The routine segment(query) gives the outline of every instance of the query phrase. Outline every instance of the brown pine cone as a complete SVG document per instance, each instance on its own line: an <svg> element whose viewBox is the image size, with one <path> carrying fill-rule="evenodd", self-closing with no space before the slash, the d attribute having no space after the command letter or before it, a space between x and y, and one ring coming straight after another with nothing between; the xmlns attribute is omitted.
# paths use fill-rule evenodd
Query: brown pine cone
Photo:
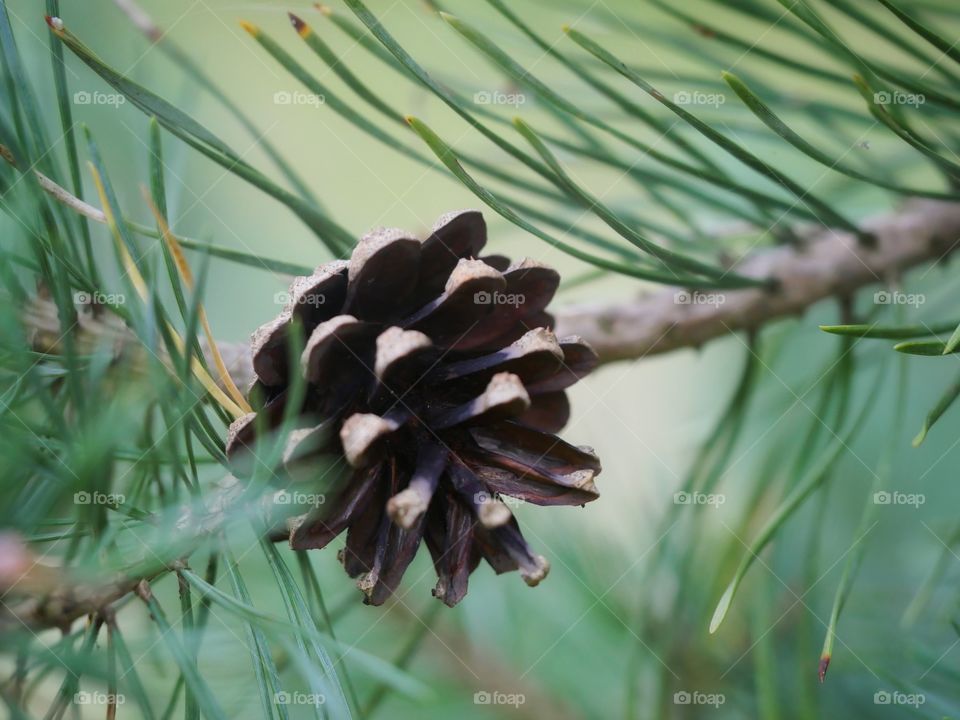
<svg viewBox="0 0 960 720"><path fill-rule="evenodd" d="M424 242L396 229L379 229L362 238L348 261L333 261L294 281L284 311L253 334L253 365L258 378L250 397L259 410L232 423L227 441L227 456L238 465L251 462L258 428L278 429L285 414L298 416L298 426L285 438L284 462L292 477L310 457L338 452L352 470L327 493L324 505L289 523L291 546L296 549L323 548L346 529L346 544L339 557L370 603L380 605L392 594L424 539L439 579L433 594L451 607L465 596L469 575L484 558L497 573L518 569L528 585L536 585L549 571L547 560L531 551L501 495L541 505L581 505L599 496L593 482L601 463L590 448L572 446L553 435L567 423L570 408L564 390L596 366L596 353L578 337L556 339L546 308L560 283L557 271L529 259L516 263L495 255L476 258L486 243L486 225L479 211L445 214ZM307 384L296 409L288 409L290 371L302 373ZM299 363L289 357L290 332L302 332Z"/></svg>

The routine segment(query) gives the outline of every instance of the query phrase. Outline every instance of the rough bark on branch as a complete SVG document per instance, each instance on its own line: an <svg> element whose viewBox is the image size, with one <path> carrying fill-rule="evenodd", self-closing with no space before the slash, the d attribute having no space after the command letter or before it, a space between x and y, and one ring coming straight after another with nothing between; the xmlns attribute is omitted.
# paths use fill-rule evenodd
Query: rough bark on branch
<svg viewBox="0 0 960 720"><path fill-rule="evenodd" d="M719 303L698 302L709 298L683 293L689 303L677 302L678 288L665 289L633 301L604 306L568 307L558 312L558 334L578 334L592 344L604 362L638 358L686 347L698 347L709 340L739 330L757 328L772 320L800 313L826 297L842 297L868 285L889 281L911 266L943 259L960 244L960 204L929 201L910 202L899 212L864 222L864 228L876 233L876 246L869 248L859 244L853 235L824 229L805 239L802 247L785 246L753 254L737 266L738 273L753 277L774 277L780 282L777 290L751 289L711 292Z"/></svg>

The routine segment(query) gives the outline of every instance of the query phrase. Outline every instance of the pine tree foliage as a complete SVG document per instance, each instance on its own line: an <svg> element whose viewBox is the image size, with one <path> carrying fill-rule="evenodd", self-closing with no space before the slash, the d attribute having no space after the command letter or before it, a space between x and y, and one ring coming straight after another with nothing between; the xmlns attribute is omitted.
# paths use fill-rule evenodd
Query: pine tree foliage
<svg viewBox="0 0 960 720"><path fill-rule="evenodd" d="M0 0L0 293L0 701L9 717L267 718L472 715L486 702L512 702L517 715L568 717L943 717L957 713L957 528L952 477L960 326L948 258L958 237L940 238L910 275L890 266L859 292L837 294L802 317L730 335L742 359L738 377L714 370L724 405L702 398L713 425L684 444L698 447L682 478L651 491L655 506L628 508L642 543L626 548L566 524L552 561L564 575L529 592L485 574L476 597L453 611L401 591L386 612L365 608L327 560L274 542L279 500L275 485L292 416L260 440L253 475L237 480L223 450L227 426L252 408L205 308L235 271L308 276L321 262L348 257L365 230L308 182L294 157L323 151L304 138L268 139L246 101L229 92L173 27L165 32L133 0L115 0L129 37L147 36L143 67L158 62L214 110L196 113L152 73L116 65L110 38L79 17L106 10ZM405 24L387 1L338 0L334 5L290 8L289 29L272 6L260 25L234 14L233 44L216 51L260 64L383 157L472 197L477 207L570 263L560 291L572 294L608 283L623 290L618 304L667 286L682 302L718 305L743 292L782 293L779 279L744 271L744 260L783 250L803 255L810 237L852 237L853 251L869 258L881 234L876 220L928 202L960 216L960 12L952 0L721 0L617 2L433 0L404 9ZM273 257L219 235L188 236L170 194L175 155L202 158L256 198L259 212L293 217L316 244L311 257ZM142 155L118 164L108 129L74 121L84 93L137 109ZM479 74L440 64L425 45L434 43ZM599 487L635 482L624 472L607 470ZM344 469L332 460L317 473L329 487ZM551 615L551 593L562 595L573 617ZM501 660L530 637L515 671ZM619 568L613 586L598 580L599 567ZM350 170L324 167L347 184ZM47 65L34 67L40 43Z"/></svg>

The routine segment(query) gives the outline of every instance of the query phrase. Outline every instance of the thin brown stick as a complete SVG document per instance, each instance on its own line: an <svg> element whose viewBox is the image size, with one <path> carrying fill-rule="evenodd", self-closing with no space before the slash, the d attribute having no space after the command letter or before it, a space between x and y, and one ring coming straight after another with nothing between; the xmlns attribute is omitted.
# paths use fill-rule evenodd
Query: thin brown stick
<svg viewBox="0 0 960 720"><path fill-rule="evenodd" d="M780 318L800 314L824 298L848 296L862 287L890 281L912 266L944 260L960 244L960 204L914 200L899 211L864 223L864 227L876 234L876 247L865 247L851 234L822 229L807 238L800 247L786 246L753 254L737 266L737 272L748 276L775 278L780 285L776 290L750 289L693 293L670 287L631 302L566 308L557 313L557 333L580 335L596 349L602 362L633 359L687 347L698 347L710 340L737 331L755 329Z"/></svg>

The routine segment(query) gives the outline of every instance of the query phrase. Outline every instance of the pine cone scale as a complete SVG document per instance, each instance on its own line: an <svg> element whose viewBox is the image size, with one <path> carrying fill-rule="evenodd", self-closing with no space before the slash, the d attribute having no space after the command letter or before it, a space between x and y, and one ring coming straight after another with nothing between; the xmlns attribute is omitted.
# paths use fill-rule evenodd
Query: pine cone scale
<svg viewBox="0 0 960 720"><path fill-rule="evenodd" d="M530 408L518 417L518 422L526 426L544 432L552 434L559 432L569 421L571 414L571 409L568 397L564 391L555 391L541 392L532 396ZM532 391L528 387L528 392Z"/></svg>
<svg viewBox="0 0 960 720"><path fill-rule="evenodd" d="M349 263L347 296L343 311L370 320L384 320L393 316L415 290L419 275L421 243L403 231L394 229L381 229L364 237L355 250ZM383 298L390 298L391 302L385 303Z"/></svg>

